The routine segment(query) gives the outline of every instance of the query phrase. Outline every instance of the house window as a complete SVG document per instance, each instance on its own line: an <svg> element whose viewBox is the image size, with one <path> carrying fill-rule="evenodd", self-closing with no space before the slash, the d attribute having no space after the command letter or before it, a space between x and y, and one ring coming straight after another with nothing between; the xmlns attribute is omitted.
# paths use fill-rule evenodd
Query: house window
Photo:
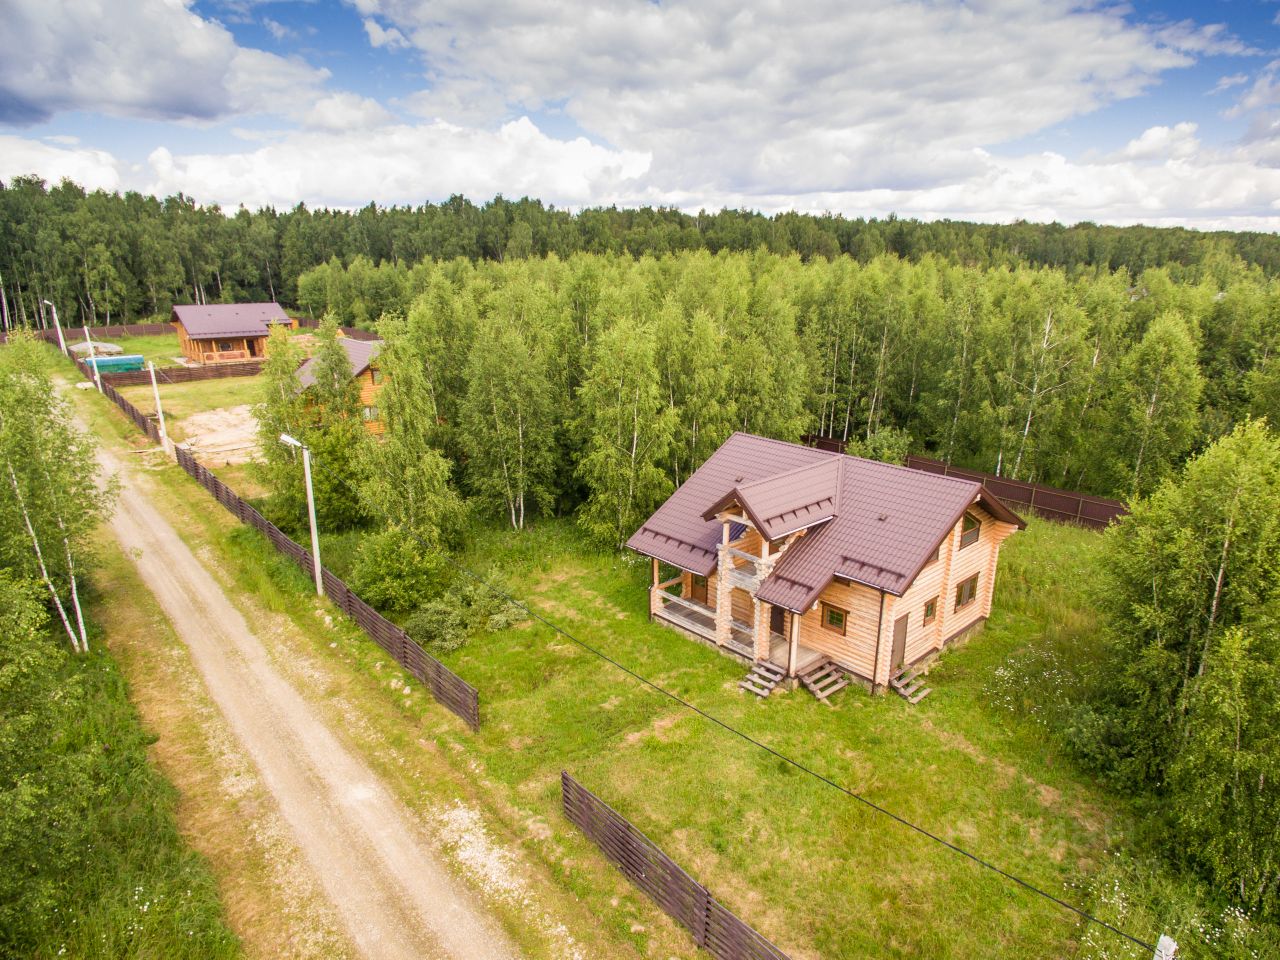
<svg viewBox="0 0 1280 960"><path fill-rule="evenodd" d="M978 579L978 575L975 574L956 586L956 599L955 603L956 609L966 606L972 602L976 597Z"/></svg>
<svg viewBox="0 0 1280 960"><path fill-rule="evenodd" d="M979 519L971 513L966 512L962 520L960 544L960 550L977 542L979 538L981 523Z"/></svg>
<svg viewBox="0 0 1280 960"><path fill-rule="evenodd" d="M219 341L217 345L218 352L228 352L235 349L233 342L229 341Z"/></svg>
<svg viewBox="0 0 1280 960"><path fill-rule="evenodd" d="M364 406L362 411L363 421L376 421L379 417L379 411L377 406Z"/></svg>
<svg viewBox="0 0 1280 960"><path fill-rule="evenodd" d="M371 374L371 380L373 385L380 385L383 380L383 374L381 370L373 367L370 372Z"/></svg>
<svg viewBox="0 0 1280 960"><path fill-rule="evenodd" d="M926 561L924 566L926 567L936 562L940 559L940 552L941 548L939 545Z"/></svg>
<svg viewBox="0 0 1280 960"><path fill-rule="evenodd" d="M938 597L934 597L927 602L924 607L923 622L926 626L931 623L936 619L938 601Z"/></svg>
<svg viewBox="0 0 1280 960"><path fill-rule="evenodd" d="M846 632L848 614L846 610L823 603L822 608L822 624L824 628L844 636Z"/></svg>

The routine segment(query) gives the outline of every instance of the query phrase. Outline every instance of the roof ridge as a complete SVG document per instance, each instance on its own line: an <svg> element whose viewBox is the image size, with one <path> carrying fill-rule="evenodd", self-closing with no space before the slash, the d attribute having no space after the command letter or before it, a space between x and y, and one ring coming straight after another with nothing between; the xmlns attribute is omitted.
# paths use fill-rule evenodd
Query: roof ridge
<svg viewBox="0 0 1280 960"><path fill-rule="evenodd" d="M831 460L823 460L810 463L791 468L778 473L769 475L742 485L735 485L735 489L739 490L767 483L771 483L799 472L810 470L828 465ZM841 466L837 463L837 467Z"/></svg>

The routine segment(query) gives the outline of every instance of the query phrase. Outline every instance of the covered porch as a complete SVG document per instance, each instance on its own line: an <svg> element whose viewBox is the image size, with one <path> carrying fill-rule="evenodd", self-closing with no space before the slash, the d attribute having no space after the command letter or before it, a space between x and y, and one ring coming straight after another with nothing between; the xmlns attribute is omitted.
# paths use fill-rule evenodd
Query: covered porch
<svg viewBox="0 0 1280 960"><path fill-rule="evenodd" d="M756 632L753 625L731 617L729 621L729 637L726 643L717 643L717 612L714 608L703 602L670 592L682 586L682 578L678 577L665 582L654 584L651 590L651 614L654 620L672 626L749 663L757 661ZM788 671L790 656L790 641L784 633L769 629L768 661L784 670ZM797 642L794 673L798 674L823 658L822 654Z"/></svg>

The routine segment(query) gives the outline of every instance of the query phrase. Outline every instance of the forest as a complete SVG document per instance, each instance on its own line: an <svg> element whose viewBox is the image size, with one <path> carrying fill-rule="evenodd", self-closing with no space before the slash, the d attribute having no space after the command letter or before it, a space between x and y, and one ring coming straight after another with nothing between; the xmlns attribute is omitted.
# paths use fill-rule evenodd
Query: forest
<svg viewBox="0 0 1280 960"><path fill-rule="evenodd" d="M689 214L667 208L558 210L526 197L515 202L499 197L479 205L461 196L413 207L367 206L357 211L296 208L224 211L180 194L168 198L86 191L68 180L50 187L37 177L17 177L0 185L0 317L6 325L30 323L42 315L44 298L56 303L67 321L104 323L168 312L171 303L274 300L296 304L298 277L331 258L412 265L422 260L509 260L553 254L562 259L580 252L641 257L705 250L712 253L764 250L809 260L848 256L864 264L884 253L914 262L930 255L948 263L977 267L1055 266L1070 274L1124 271L1135 276L1150 268L1168 267L1174 279L1197 278L1209 263L1237 258L1271 276L1280 273L1280 238L1269 233L1201 232L1187 229L1027 223L996 224L783 213L773 216L738 209Z"/></svg>

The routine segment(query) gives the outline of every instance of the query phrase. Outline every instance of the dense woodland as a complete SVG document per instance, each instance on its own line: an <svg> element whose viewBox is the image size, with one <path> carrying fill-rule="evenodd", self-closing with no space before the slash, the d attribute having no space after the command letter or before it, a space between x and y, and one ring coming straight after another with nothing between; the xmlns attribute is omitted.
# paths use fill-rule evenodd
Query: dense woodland
<svg viewBox="0 0 1280 960"><path fill-rule="evenodd" d="M56 303L67 321L104 323L167 312L173 302L271 300L296 304L298 277L331 258L412 265L422 260L505 260L554 254L562 259L579 252L654 256L699 250L739 252L761 250L808 260L846 255L865 263L884 253L915 262L930 254L946 262L976 267L1051 266L1074 274L1124 270L1134 276L1151 267L1168 267L1175 279L1199 276L1206 264L1237 257L1271 277L1280 274L1280 237L1266 233L1203 233L1187 229L1017 223L1005 225L785 214L770 217L740 209L688 214L666 208L559 210L528 198L512 202L499 197L479 206L460 196L414 207L367 207L355 212L305 208L224 211L181 195L163 199L137 194L87 193L69 180L51 188L34 176L0 182L0 283L7 322L31 322L40 315L42 298Z"/></svg>

